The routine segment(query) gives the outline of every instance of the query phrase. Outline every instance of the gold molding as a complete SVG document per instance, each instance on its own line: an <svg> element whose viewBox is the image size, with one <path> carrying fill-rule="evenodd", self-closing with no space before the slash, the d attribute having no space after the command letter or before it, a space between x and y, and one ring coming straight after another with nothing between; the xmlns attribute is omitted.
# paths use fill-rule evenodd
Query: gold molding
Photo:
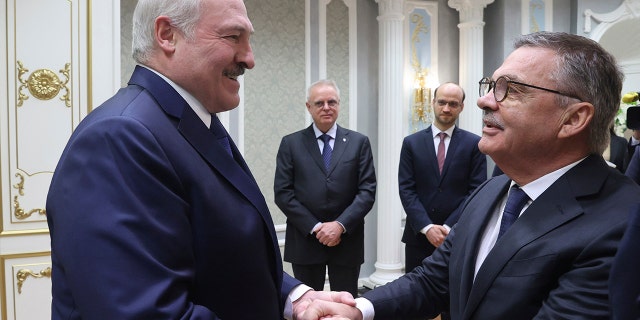
<svg viewBox="0 0 640 320"><path fill-rule="evenodd" d="M12 186L18 190L19 195L15 195L13 200L14 204L14 215L17 219L22 220L26 219L35 213L39 213L41 215L46 215L46 210L39 208L33 209L26 211L20 207L20 202L19 204L18 197L20 196L24 196L24 177L21 173L16 173L15 175L20 181L16 184Z"/></svg>
<svg viewBox="0 0 640 320"><path fill-rule="evenodd" d="M22 62L17 60L18 80L21 84L18 89L18 99L17 106L21 107L26 99L30 97L23 92L23 89L27 88L31 95L40 100L50 100L57 96L63 88L65 92L60 99L65 102L66 107L71 107L71 99L69 86L67 86L70 79L71 64L66 62L64 69L60 69L58 72L64 76L64 80L61 80L56 73L48 69L39 69L31 73L26 80L22 79L24 75L29 72L29 69L25 68Z"/></svg>
<svg viewBox="0 0 640 320"><path fill-rule="evenodd" d="M36 273L29 269L21 269L17 272L16 277L17 280L18 294L22 294L22 287L24 283L28 278L30 276L34 278L41 278L46 277L51 278L52 271L52 267L48 267Z"/></svg>

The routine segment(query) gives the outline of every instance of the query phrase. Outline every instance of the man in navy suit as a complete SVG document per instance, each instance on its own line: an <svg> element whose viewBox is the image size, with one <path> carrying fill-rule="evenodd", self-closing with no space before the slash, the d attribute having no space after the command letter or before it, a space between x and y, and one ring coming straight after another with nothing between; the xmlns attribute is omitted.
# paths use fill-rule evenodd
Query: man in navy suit
<svg viewBox="0 0 640 320"><path fill-rule="evenodd" d="M90 113L75 130L63 152L52 181L47 200L47 215L52 245L52 319L282 319L298 297L323 296L283 273L276 235L266 203L246 163L215 114L235 108L239 102L239 76L255 65L249 39L253 29L242 0L139 0L134 15L134 57L138 63L127 87ZM330 299L350 296L345 292Z"/></svg>
<svg viewBox="0 0 640 320"><path fill-rule="evenodd" d="M597 43L584 37L565 33L541 32L520 36L515 43L515 49L492 76L481 80L478 105L484 112L484 126L479 146L506 173L490 179L477 188L463 204L461 217L440 247L417 268L394 281L365 293L358 301L357 308L320 300L306 300L295 308L299 320L313 319L325 314L342 314L351 319L399 319L413 317L433 317L443 310L450 310L451 319L610 319L609 276L613 260L625 230L629 210L640 198L640 187L607 164L601 155L609 141L608 128L618 110L623 75L614 58Z"/></svg>
<svg viewBox="0 0 640 320"><path fill-rule="evenodd" d="M640 272L640 255L637 250L640 246L640 204L632 209L629 220L628 226L615 257L611 272L610 281L612 310L613 320L635 320L640 319Z"/></svg>
<svg viewBox="0 0 640 320"><path fill-rule="evenodd" d="M323 290L327 269L331 288L335 291L346 291L357 297L358 280L360 267L364 260L364 219L375 201L376 179L371 148L369 140L365 135L344 128L336 124L340 108L340 94L336 83L331 80L321 80L309 86L306 107L313 120L313 124L302 130L283 137L278 152L274 186L275 202L287 217L287 226L284 259L291 263L295 277L316 290Z"/></svg>
<svg viewBox="0 0 640 320"><path fill-rule="evenodd" d="M450 229L457 221L460 215L459 206L474 189L487 179L486 157L478 148L479 136L459 128L455 124L464 107L465 93L461 87L453 83L444 83L435 90L432 103L435 117L432 125L423 130L408 136L403 140L398 175L400 199L407 215L405 228L402 240L405 244L405 271L409 272L421 264L422 260L432 254L436 247L442 244ZM442 168L438 167L442 159Z"/></svg>

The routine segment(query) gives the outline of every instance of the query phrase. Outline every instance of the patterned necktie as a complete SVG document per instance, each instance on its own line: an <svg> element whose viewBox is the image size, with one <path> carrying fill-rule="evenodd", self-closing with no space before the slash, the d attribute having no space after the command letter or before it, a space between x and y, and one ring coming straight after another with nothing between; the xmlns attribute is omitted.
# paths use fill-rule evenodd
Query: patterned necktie
<svg viewBox="0 0 640 320"><path fill-rule="evenodd" d="M440 137L440 141L438 146L437 155L438 167L441 174L442 172L445 159L445 139L448 135L444 132L441 132L437 135Z"/></svg>
<svg viewBox="0 0 640 320"><path fill-rule="evenodd" d="M329 142L331 140L331 136L330 136L326 134L323 134L319 137L324 143L322 154L323 160L324 160L325 168L328 171L331 159L332 151L332 149Z"/></svg>
<svg viewBox="0 0 640 320"><path fill-rule="evenodd" d="M516 185L512 186L508 196L507 202L504 209L499 231L498 240L516 220L519 216L526 203L528 202L529 198L525 192L520 188Z"/></svg>
<svg viewBox="0 0 640 320"><path fill-rule="evenodd" d="M231 149L228 135L226 130L216 115L212 114L211 119L210 131L214 134L220 144L226 151L230 156L233 156Z"/></svg>

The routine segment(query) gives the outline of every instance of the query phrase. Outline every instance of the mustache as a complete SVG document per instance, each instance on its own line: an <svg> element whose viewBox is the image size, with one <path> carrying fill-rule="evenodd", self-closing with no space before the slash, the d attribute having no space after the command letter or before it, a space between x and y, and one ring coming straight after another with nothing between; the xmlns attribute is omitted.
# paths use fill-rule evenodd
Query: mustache
<svg viewBox="0 0 640 320"><path fill-rule="evenodd" d="M244 74L246 70L246 67L240 64L237 64L233 69L225 71L226 75L236 77L240 76Z"/></svg>
<svg viewBox="0 0 640 320"><path fill-rule="evenodd" d="M485 126L489 126L496 127L502 129L504 128L502 121L501 121L495 117L494 111L488 110L483 110L483 122Z"/></svg>

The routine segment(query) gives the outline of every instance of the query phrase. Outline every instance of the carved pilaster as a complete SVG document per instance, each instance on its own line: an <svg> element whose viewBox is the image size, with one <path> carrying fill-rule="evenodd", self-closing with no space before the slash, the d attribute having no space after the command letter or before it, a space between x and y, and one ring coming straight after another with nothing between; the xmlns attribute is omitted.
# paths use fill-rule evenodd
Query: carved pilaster
<svg viewBox="0 0 640 320"><path fill-rule="evenodd" d="M387 283L403 275L400 253L401 225L402 206L398 197L397 174L401 142L403 137L402 127L403 85L403 67L404 47L403 42L404 0L377 0L379 7L379 38L380 48L379 119L378 176L377 257L375 265L376 270L369 278L370 283L364 283L369 287L373 287Z"/></svg>

